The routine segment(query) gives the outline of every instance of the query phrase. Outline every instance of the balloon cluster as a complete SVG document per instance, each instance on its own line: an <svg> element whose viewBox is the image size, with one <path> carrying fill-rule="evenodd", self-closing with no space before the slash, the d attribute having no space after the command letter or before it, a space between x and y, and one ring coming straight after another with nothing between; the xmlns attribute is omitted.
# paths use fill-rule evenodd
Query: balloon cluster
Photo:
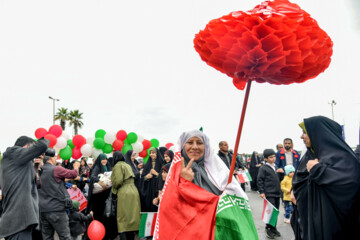
<svg viewBox="0 0 360 240"><path fill-rule="evenodd" d="M58 125L54 125L49 128L49 131L43 128L38 128L35 132L35 137L38 139L43 137L51 141L49 147L54 148L59 153L59 157L64 160L67 160L71 158L76 159L83 157L90 157L97 158L102 153L108 154L114 151L121 151L125 154L127 151L132 150L144 159L145 163L149 157L149 149L152 147L159 147L159 140L155 138L149 140L140 135L133 132L128 133L124 130L120 130L116 133L112 132L107 132L102 129L98 129L95 133L94 137L85 137L81 135L76 135L72 138L66 133L62 131L62 128ZM172 148L174 144L168 143L164 146L168 149Z"/></svg>

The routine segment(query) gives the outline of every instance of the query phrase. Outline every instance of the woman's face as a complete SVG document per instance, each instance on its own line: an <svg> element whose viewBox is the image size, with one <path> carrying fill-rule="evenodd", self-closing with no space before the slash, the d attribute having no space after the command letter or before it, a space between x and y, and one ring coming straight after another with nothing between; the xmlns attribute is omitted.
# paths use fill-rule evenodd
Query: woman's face
<svg viewBox="0 0 360 240"><path fill-rule="evenodd" d="M85 166L85 161L83 160L81 160L81 166Z"/></svg>
<svg viewBox="0 0 360 240"><path fill-rule="evenodd" d="M164 154L164 159L166 163L169 163L171 160L171 158L166 154Z"/></svg>
<svg viewBox="0 0 360 240"><path fill-rule="evenodd" d="M107 163L107 159L103 159L102 161L101 159L101 165L105 166Z"/></svg>
<svg viewBox="0 0 360 240"><path fill-rule="evenodd" d="M157 156L156 152L152 150L151 152L150 150L150 156L152 160L154 160L158 157Z"/></svg>
<svg viewBox="0 0 360 240"><path fill-rule="evenodd" d="M135 156L136 154L135 153L131 155L131 161L134 161L135 160Z"/></svg>
<svg viewBox="0 0 360 240"><path fill-rule="evenodd" d="M185 144L184 148L187 155L190 159L190 160L193 159L196 161L200 159L204 154L205 147L203 142L200 138L196 137L192 137L188 139L188 140Z"/></svg>
<svg viewBox="0 0 360 240"><path fill-rule="evenodd" d="M162 171L162 177L163 181L165 181L168 174L166 171Z"/></svg>
<svg viewBox="0 0 360 240"><path fill-rule="evenodd" d="M310 148L311 146L311 142L309 137L307 133L303 132L302 136L301 134L301 139L303 139L303 141L306 147Z"/></svg>

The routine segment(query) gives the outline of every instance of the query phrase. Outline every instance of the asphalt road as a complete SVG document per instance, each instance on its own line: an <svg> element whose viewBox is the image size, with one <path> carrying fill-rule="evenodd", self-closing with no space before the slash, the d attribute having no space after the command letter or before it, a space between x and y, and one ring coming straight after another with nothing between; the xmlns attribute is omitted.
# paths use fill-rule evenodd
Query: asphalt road
<svg viewBox="0 0 360 240"><path fill-rule="evenodd" d="M246 193L249 199L252 212L258 234L260 240L264 240L269 238L266 237L265 230L265 224L261 219L262 212L263 206L263 199L259 197L259 196L258 192L252 191L250 190L249 186L246 186ZM290 224L284 223L284 208L281 202L280 204L280 212L278 217L277 228L281 235L280 237L277 237L274 239L279 240L292 240L294 239L294 235L291 227Z"/></svg>

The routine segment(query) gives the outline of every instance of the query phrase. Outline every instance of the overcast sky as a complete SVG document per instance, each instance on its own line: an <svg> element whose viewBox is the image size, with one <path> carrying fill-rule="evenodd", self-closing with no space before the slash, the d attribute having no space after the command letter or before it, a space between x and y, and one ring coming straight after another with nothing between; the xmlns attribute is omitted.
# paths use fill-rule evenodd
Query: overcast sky
<svg viewBox="0 0 360 240"><path fill-rule="evenodd" d="M173 1L169 0L113 1L20 1L0 1L0 107L1 111L0 138L0 151L4 152L7 146L12 146L19 135L34 136L34 131L40 127L49 128L52 124L53 105L48 96L60 99L55 106L83 112L84 124L79 133L86 137L93 136L97 129L115 132L122 129L143 135L146 139L157 138L162 146L170 142L176 143L181 132L202 127L215 148L220 140L227 140L233 149L245 91L238 91L232 84L232 79L205 64L193 47L194 36L212 19L220 17L234 11L251 9L262 1L248 0L191 0ZM317 77L302 84L283 86L254 83L252 87L239 152L262 151L266 148L273 148L286 137L294 138L295 149L301 150L303 146L298 125L304 118L316 115L331 117L330 100L338 102L334 108L335 120L345 125L346 142L354 148L359 141L360 107L359 59L360 53L359 0L300 0L295 2L317 20L321 28L325 30L334 42L332 61L328 69ZM68 126L66 132L73 134Z"/></svg>

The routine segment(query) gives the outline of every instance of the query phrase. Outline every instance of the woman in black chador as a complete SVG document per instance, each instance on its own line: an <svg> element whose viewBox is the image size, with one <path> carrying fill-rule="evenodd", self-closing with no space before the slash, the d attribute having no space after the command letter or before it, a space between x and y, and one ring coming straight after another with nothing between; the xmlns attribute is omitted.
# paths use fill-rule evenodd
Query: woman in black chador
<svg viewBox="0 0 360 240"><path fill-rule="evenodd" d="M337 239L353 239L358 238L359 234L360 221L360 160L357 159L353 151L342 138L342 129L339 124L325 117L319 116L306 119L299 125L303 130L302 138L307 148L306 152L300 161L295 172L292 183L293 189L291 196L294 203L294 210L291 222L297 240L311 240L324 239L328 240Z"/></svg>
<svg viewBox="0 0 360 240"><path fill-rule="evenodd" d="M257 177L259 170L259 169L262 164L257 152L255 151L254 151L251 157L249 169L249 172L251 176L252 180L250 184L251 186L251 190L256 191L258 190L257 183Z"/></svg>
<svg viewBox="0 0 360 240"><path fill-rule="evenodd" d="M158 149L153 148L148 152L150 152L150 156L144 166L144 169L141 176L142 184L142 192L143 196L142 203L142 212L157 212L158 208L157 206L153 205L153 199L157 197L159 192L157 187L158 183L158 178L161 177L160 171L164 163L165 163Z"/></svg>

